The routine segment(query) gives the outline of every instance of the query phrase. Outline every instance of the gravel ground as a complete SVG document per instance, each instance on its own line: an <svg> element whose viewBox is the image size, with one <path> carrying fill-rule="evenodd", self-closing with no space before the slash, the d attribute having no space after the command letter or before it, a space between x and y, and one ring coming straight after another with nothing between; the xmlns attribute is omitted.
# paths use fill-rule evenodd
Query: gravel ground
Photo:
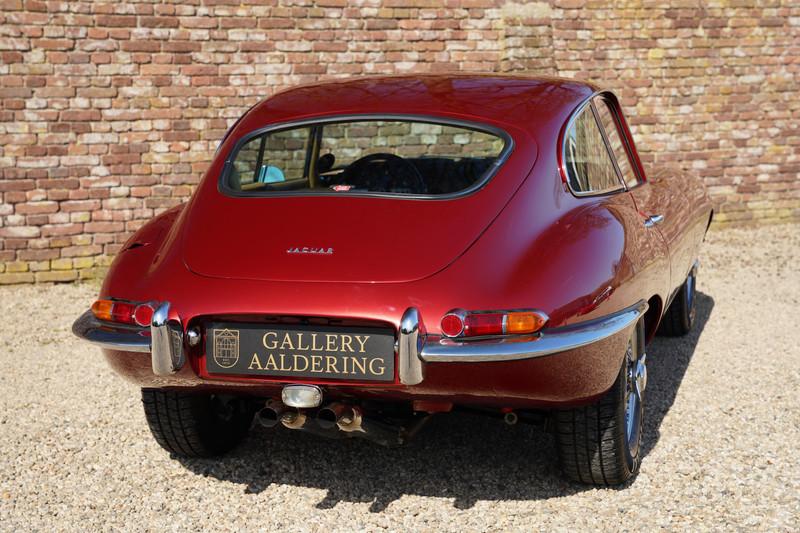
<svg viewBox="0 0 800 533"><path fill-rule="evenodd" d="M328 441L286 430L273 431L257 428L237 451L218 461L172 459L150 438L137 390L114 375L97 351L71 336L70 323L94 299L95 285L47 285L0 288L0 311L4 317L0 342L0 530L189 529L327 531L379 530L458 531L555 529L560 530L649 530L653 528L704 530L798 530L800 526L800 330L797 318L800 295L800 225L712 231L702 253L699 283L697 328L685 339L657 339L648 350L649 376L642 469L635 481L616 489L594 489L567 482L559 475L552 437L539 430L466 415L448 415L434 420L409 447L389 451L361 441Z"/></svg>

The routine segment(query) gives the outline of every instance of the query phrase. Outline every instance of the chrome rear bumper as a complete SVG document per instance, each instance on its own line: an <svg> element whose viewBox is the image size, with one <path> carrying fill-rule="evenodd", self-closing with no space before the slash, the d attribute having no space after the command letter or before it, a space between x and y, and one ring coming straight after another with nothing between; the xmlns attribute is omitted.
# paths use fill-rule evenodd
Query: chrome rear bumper
<svg viewBox="0 0 800 533"><path fill-rule="evenodd" d="M113 350L136 352L151 352L151 339L149 329L136 326L126 326L102 322L94 316L91 310L87 310L73 323L72 332L80 338L102 348Z"/></svg>
<svg viewBox="0 0 800 533"><path fill-rule="evenodd" d="M633 325L647 311L648 303L641 301L635 305L613 314L596 319L558 328L546 329L539 334L509 338L465 341L458 341L443 337L428 337L419 355L424 362L484 362L517 360L541 357L586 346L607 338Z"/></svg>
<svg viewBox="0 0 800 533"><path fill-rule="evenodd" d="M604 340L633 326L648 309L648 303L642 300L634 305L612 314L592 320L558 328L546 329L539 334L516 337L494 338L460 341L437 335L425 336L419 313L415 308L408 308L401 322L398 353L401 383L410 385L419 384L424 378L424 363L487 363L522 360L542 357L583 347Z"/></svg>
<svg viewBox="0 0 800 533"><path fill-rule="evenodd" d="M129 326L100 321L88 310L73 323L72 330L75 335L102 348L121 351L151 353L153 371L156 375L165 376L173 374L183 367L186 361L183 339L183 328L179 318L170 318L170 302L163 302L155 310L150 327Z"/></svg>
<svg viewBox="0 0 800 533"><path fill-rule="evenodd" d="M603 317L563 327L547 329L535 335L460 341L436 335L427 335L419 311L415 308L408 308L401 319L397 344L399 380L404 385L417 385L424 380L424 363L486 363L521 360L542 357L583 347L601 341L632 327L648 309L648 304L643 300L634 305ZM152 366L154 374L163 376L173 374L183 367L186 360L182 326L179 318L169 318L169 302L161 304L155 312L150 329L110 324L98 320L88 310L73 325L74 334L87 341L106 349L124 351L152 353Z"/></svg>

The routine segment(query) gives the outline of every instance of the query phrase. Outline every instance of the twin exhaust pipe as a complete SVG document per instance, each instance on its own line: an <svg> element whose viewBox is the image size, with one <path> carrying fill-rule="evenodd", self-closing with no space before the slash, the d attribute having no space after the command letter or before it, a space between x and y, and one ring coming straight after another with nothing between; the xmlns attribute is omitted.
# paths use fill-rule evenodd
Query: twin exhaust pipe
<svg viewBox="0 0 800 533"><path fill-rule="evenodd" d="M340 403L333 403L319 409L314 417L310 417L304 410L288 407L279 401L269 400L266 404L257 414L257 420L264 427L273 428L280 424L289 429L300 430L331 438L338 438L349 436L365 438L386 446L398 445L404 443L403 428L389 426L378 421L367 418L359 407Z"/></svg>
<svg viewBox="0 0 800 533"><path fill-rule="evenodd" d="M332 429L336 427L340 430L346 432L363 431L363 413L359 408L339 403L333 403L319 410L316 418L318 425L324 429Z"/></svg>

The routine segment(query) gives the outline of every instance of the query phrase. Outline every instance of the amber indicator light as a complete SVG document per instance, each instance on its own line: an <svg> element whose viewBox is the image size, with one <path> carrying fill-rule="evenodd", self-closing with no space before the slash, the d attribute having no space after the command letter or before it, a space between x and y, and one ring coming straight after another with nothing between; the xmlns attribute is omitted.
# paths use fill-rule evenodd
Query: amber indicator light
<svg viewBox="0 0 800 533"><path fill-rule="evenodd" d="M91 308L93 315L100 320L142 326L149 326L154 312L153 307L148 303L137 303L103 299L95 301Z"/></svg>

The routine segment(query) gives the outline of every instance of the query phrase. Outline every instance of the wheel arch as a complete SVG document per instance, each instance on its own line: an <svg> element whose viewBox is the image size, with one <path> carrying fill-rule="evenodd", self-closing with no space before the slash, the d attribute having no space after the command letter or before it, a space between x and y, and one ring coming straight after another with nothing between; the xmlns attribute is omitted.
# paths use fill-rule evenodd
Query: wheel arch
<svg viewBox="0 0 800 533"><path fill-rule="evenodd" d="M649 344L654 337L658 328L662 314L663 308L663 302L659 295L653 295L648 301L649 307L643 318L645 323L645 345Z"/></svg>

